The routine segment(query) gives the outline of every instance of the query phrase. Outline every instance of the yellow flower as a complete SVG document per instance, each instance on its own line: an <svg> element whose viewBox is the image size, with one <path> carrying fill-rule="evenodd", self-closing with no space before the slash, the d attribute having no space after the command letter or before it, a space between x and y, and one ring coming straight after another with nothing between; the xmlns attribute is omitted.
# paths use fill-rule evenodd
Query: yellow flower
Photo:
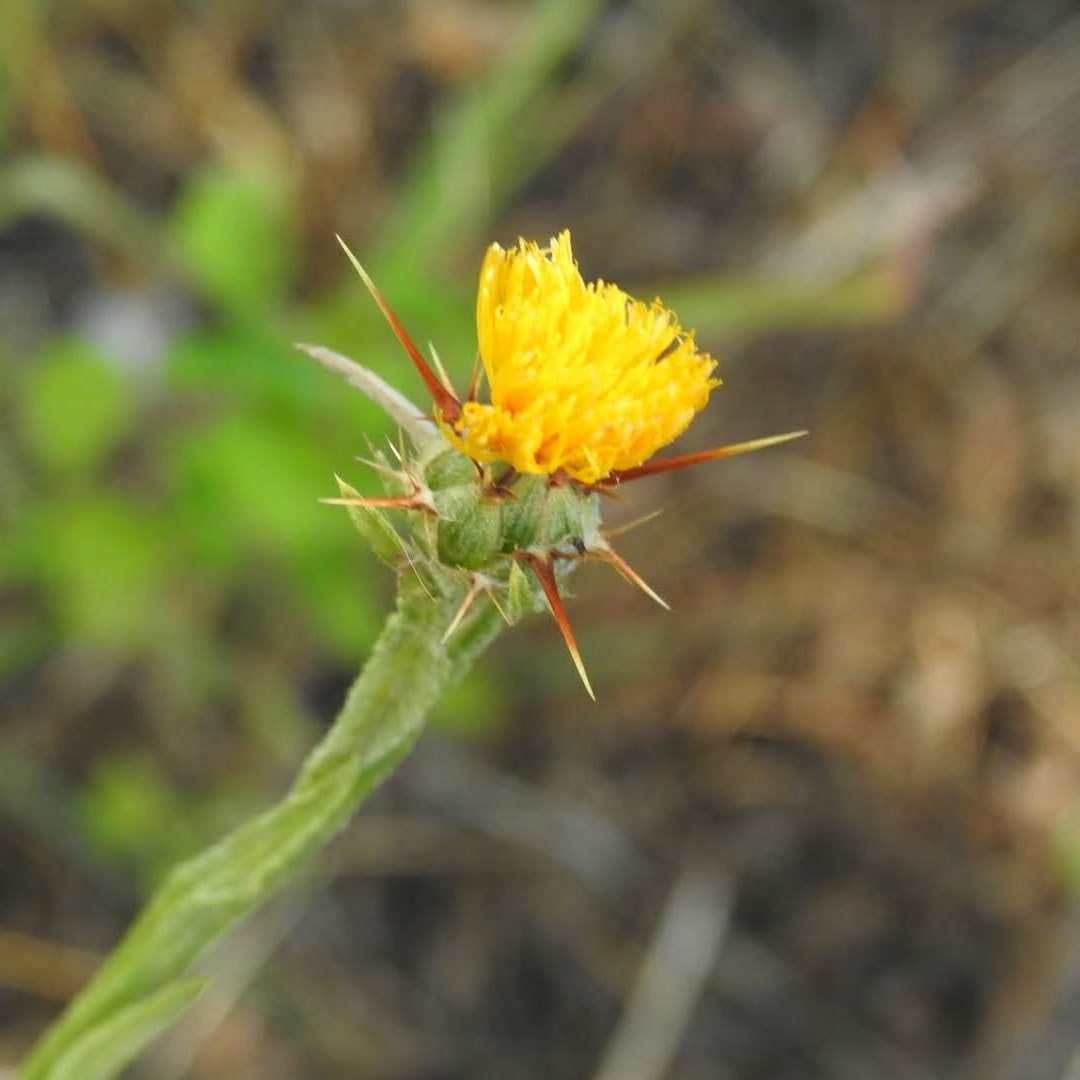
<svg viewBox="0 0 1080 1080"><path fill-rule="evenodd" d="M490 404L468 400L456 417L443 416L444 430L457 447L477 461L505 461L520 473L550 474L562 471L583 484L596 484L615 471L636 467L684 432L719 380L711 377L716 361L696 348L692 332L683 332L674 314L657 301L650 305L637 301L613 284L584 281L573 258L569 231L564 231L545 248L523 240L509 252L494 244L488 249L480 274L477 308L479 351L490 389Z"/></svg>
<svg viewBox="0 0 1080 1080"><path fill-rule="evenodd" d="M523 240L510 252L492 244L481 268L477 309L479 349L490 387L490 404L476 402L474 385L463 403L443 372L433 370L358 260L339 237L342 246L430 393L438 426L465 458L444 446L424 413L371 371L319 346L298 346L363 391L411 433L419 456L414 461L397 451L403 470L393 474L403 490L385 497L365 498L344 487L340 498L323 500L358 510L390 507L422 513L414 538L425 558L471 576L450 633L480 594L502 583L517 609L538 599L535 593L520 595L521 566L530 569L556 620L579 673L591 695L588 678L560 596L556 564L574 558L601 558L666 608L666 604L612 548L601 529L597 491L643 477L765 448L807 434L792 432L650 461L646 460L684 431L720 380L713 378L714 359L696 349L693 337L659 301L643 305L612 284L584 282L574 261L568 230L543 247ZM495 479L468 462L505 461L519 473L551 476L549 482L505 475ZM387 547L387 523L373 529L379 545L395 554L399 545L414 568L408 545L400 536Z"/></svg>

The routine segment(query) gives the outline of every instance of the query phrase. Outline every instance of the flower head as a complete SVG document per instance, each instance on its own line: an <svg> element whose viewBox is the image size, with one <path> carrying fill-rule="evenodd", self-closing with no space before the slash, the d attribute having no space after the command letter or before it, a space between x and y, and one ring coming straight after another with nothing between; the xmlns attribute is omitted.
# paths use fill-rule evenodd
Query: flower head
<svg viewBox="0 0 1080 1080"><path fill-rule="evenodd" d="M509 251L492 244L481 267L477 305L479 351L490 389L490 403L466 402L459 417L443 425L450 440L476 461L503 460L521 473L550 474L562 471L583 484L596 484L615 472L638 466L685 430L719 381L712 376L716 361L696 348L693 335L680 327L675 316L658 301L645 305L611 283L584 281L573 257L569 231L564 231L546 247L523 240Z"/></svg>
<svg viewBox="0 0 1080 1080"><path fill-rule="evenodd" d="M477 307L479 351L490 389L490 403L477 401L475 381L463 403L439 366L431 367L363 267L340 238L342 246L431 394L437 426L376 374L321 346L299 346L376 401L411 435L414 451L394 450L399 470L384 458L375 465L390 483L387 496L366 499L342 483L340 497L324 500L347 507L381 556L395 562L398 549L429 591L457 590L463 572L469 581L449 634L482 592L512 620L539 602L551 609L586 688L593 693L560 597L559 582L581 558L601 559L663 606L668 606L612 548L600 524L599 494L633 479L761 449L806 434L793 432L650 461L652 455L684 432L719 381L712 376L716 361L696 348L693 337L659 301L644 305L611 283L585 283L573 258L569 232L564 231L546 247L522 240L513 250L490 246L481 269ZM411 536L401 536L378 513L384 508L411 511ZM522 567L530 570L536 586L530 592ZM484 467L497 461L511 467Z"/></svg>

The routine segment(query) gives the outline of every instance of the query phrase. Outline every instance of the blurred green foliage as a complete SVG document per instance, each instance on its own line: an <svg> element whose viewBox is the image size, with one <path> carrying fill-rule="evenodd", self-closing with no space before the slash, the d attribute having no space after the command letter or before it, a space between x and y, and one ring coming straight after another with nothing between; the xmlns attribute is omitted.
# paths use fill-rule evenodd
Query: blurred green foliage
<svg viewBox="0 0 1080 1080"><path fill-rule="evenodd" d="M40 351L33 366L23 373L25 383L20 392L19 433L29 456L47 472L92 476L109 453L114 450L131 431L137 407L131 386L92 345L79 339L55 338Z"/></svg>
<svg viewBox="0 0 1080 1080"><path fill-rule="evenodd" d="M133 369L88 340L66 334L45 340L32 356L13 354L1 327L0 437L0 680L39 682L33 697L56 715L56 745L26 751L62 765L69 724L102 724L101 744L73 764L82 773L75 809L92 849L133 866L146 883L264 798L266 781L287 776L336 700L312 702L303 684L334 671L337 686L358 668L387 611L393 586L358 541L344 513L316 505L339 471L362 487L371 480L354 460L393 433L379 410L290 349L292 339L321 341L354 355L414 395L419 384L328 234L319 259L340 263L333 288L299 303L294 290L303 265L298 194L287 168L218 163L187 172L163 216L147 212L132 193L74 156L30 147L0 165L0 228L42 218L57 221L109 258L119 256L145 280L163 277L192 297L200 311L171 337L159 365ZM431 338L454 368L467 369L473 354L471 284L452 280L430 256L481 250L493 192L504 198L522 177L520 160L494 155L524 111L542 112L549 73L576 44L596 5L554 0L538 8L535 28L506 60L443 112L371 253L372 267L419 340ZM43 12L21 2L5 13L2 120L17 115L35 90L20 56L34 53L52 32ZM492 673L480 670L456 690L439 714L458 733L480 733L494 726L502 698ZM24 791L9 809L53 829L56 791L45 771L32 798ZM32 736L24 718L10 714L0 734L15 747ZM2 754L0 769L18 770L19 754ZM191 788L184 779L194 765L199 782Z"/></svg>
<svg viewBox="0 0 1080 1080"><path fill-rule="evenodd" d="M51 146L12 136L24 113L49 132L78 116L47 73L39 84L24 57L47 53L51 35L90 33L96 18L87 6L68 13L19 1L0 14L0 140L14 151L0 162L0 230L43 219L69 231L102 283L133 280L147 296L162 283L190 309L169 332L162 356L137 364L66 330L39 343L31 356L0 326L0 680L32 691L3 693L0 770L17 770L21 753L70 772L87 838L96 850L131 863L145 879L220 830L223 803L239 812L287 777L362 660L389 606L392 584L358 541L344 513L315 503L333 492L335 471L363 489L371 477L353 460L394 433L378 409L291 349L292 340L318 341L354 356L421 402L420 383L326 230L321 248L308 252L304 230L310 207L291 156L247 153L242 143L184 162L162 213L101 165L76 124ZM379 216L364 258L419 343L431 340L460 379L474 357L472 273L499 213L595 108L624 84L619 65L599 65L575 78L571 63L601 4L551 0L532 8L495 62L443 101ZM770 282L704 282L685 297L700 331L773 323L808 312L874 315L893 299L802 291L786 297ZM497 728L506 696L491 668L481 668L446 701L435 718L461 734ZM49 801L62 782L8 808L47 826ZM25 698L51 718L44 736L18 708ZM112 14L146 48L135 7ZM121 96L137 85L122 66L109 75ZM175 11L177 39L190 42L187 23Z"/></svg>
<svg viewBox="0 0 1080 1080"><path fill-rule="evenodd" d="M882 5L611 5L592 0L434 4L226 4L0 1L0 841L5 857L3 930L100 948L164 871L278 798L341 700L393 601L392 573L372 559L342 510L317 504L340 477L365 493L381 487L358 459L397 435L379 410L291 347L315 341L357 358L422 404L423 388L332 238L337 231L361 257L422 349L432 340L460 388L474 362L474 278L485 244L571 228L585 270L667 303L721 361L726 386L691 439L812 426L815 438L789 472L700 471L669 491L695 512L692 529L666 522L627 540L679 567L687 600L667 622L636 595L615 603L586 568L571 613L602 698L599 712L586 706L555 629L539 625L512 635L440 704L432 720L453 738L501 738L509 771L575 807L580 788L651 854L680 836L735 855L731 878L766 949L850 983L856 1013L874 998L905 1048L967 1041L998 981L1018 1016L1015 969L990 939L1041 904L1040 834L1057 829L1060 879L1080 889L1080 828L1060 810L1076 794L1058 729L1074 697L1068 665L1070 560L1067 409L1075 289L1067 176L1075 125L1063 103L1075 28L1058 3L930 5L898 36ZM394 881L320 917L321 949L271 974L268 996L245 995L228 1047L261 1039L255 1010L268 1003L265 1052L343 1031L369 1068L411 1074L417 1048L443 1050L462 992L452 955L477 956L471 984L498 1061L555 1075L521 1040L561 1053L566 1016L594 1016L603 1033L576 1041L588 1060L611 1032L603 994L581 995L612 894L600 890L567 948L552 949L549 896L579 900L580 863L519 880L525 905L505 907L520 865L500 843L488 850L496 888L460 872L439 828L427 839L395 821L407 858L353 852L351 868L413 866L412 843L433 845L433 882ZM25 994L3 962L0 1060L14 1060L70 983ZM186 1003L191 986L120 1017L114 1045L132 1053ZM431 940L407 1003L378 1000L358 1029L356 1000L401 980L401 945ZM506 940L551 1014L525 1030L521 994L507 994ZM847 780L851 763L879 768L892 813L864 813ZM644 952L656 897L639 889L624 953ZM804 329L873 323L903 313L884 333L803 335ZM775 1064L773 1001L763 1006L764 1060ZM350 958L346 980L323 978L341 952ZM1002 939L1017 960L1038 955L1036 948ZM791 1041L796 1070L817 1055Z"/></svg>
<svg viewBox="0 0 1080 1080"><path fill-rule="evenodd" d="M287 294L289 280L295 270L297 251L290 203L284 183L271 177L238 176L217 168L194 177L185 188L174 209L169 228L179 263L184 267L191 281L224 310L256 313L268 310Z"/></svg>
<svg viewBox="0 0 1080 1080"><path fill-rule="evenodd" d="M334 493L334 471L371 483L354 459L393 432L380 411L290 348L294 336L363 342L363 359L382 370L402 370L392 339L369 311L361 286L352 278L322 305L298 309L290 296L299 256L287 191L263 180L215 168L190 176L160 227L160 247L207 312L173 337L157 371L130 370L91 341L65 334L49 338L30 357L2 354L7 392L3 404L0 587L8 597L0 640L0 678L47 678L47 668L77 658L100 683L149 682L135 709L112 719L128 729L117 748L94 753L76 803L87 842L100 854L131 864L147 884L183 853L196 849L265 797L258 759L284 775L315 736L315 716L295 680L329 668L343 680L359 666L388 609L392 587L385 569L375 566L341 511L317 505L318 495ZM167 748L184 740L167 732L205 727L207 714L226 716L252 750L240 779L208 751L209 782L187 791ZM459 731L488 728L500 702L491 676L479 672L458 691L446 714ZM132 749L158 732L166 752ZM456 336L468 325L466 311L447 320Z"/></svg>

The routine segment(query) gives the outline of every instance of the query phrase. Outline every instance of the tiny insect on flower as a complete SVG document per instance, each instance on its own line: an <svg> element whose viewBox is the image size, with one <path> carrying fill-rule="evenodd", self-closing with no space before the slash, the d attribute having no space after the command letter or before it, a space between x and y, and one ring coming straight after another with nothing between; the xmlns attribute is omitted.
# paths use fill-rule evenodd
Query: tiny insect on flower
<svg viewBox="0 0 1080 1080"><path fill-rule="evenodd" d="M478 352L489 387L489 401L479 401L476 375L463 403L441 370L432 369L361 265L342 242L342 246L431 393L442 449L427 437L434 431L375 376L326 350L302 345L310 354L357 385L391 407L426 443L400 494L383 499L341 498L326 501L356 506L409 508L422 515L413 539L435 562L472 574L461 611L494 582L508 588L507 565L528 567L558 624L586 688L593 694L559 594L556 568L582 558L601 558L658 602L667 606L613 549L600 528L597 495L636 478L763 448L806 434L795 432L658 460L652 456L684 432L720 381L713 374L717 363L659 300L645 305L611 283L584 281L573 256L568 230L543 247L522 239L515 248L489 247L480 272L477 306Z"/></svg>

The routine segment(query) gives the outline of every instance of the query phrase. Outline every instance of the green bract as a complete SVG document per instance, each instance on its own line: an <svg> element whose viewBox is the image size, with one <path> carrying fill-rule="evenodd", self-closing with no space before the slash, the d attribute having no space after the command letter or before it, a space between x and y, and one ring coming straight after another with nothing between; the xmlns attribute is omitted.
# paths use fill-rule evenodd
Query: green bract
<svg viewBox="0 0 1080 1080"><path fill-rule="evenodd" d="M573 485L551 485L549 477L516 475L503 484L498 479L508 469L496 466L480 471L470 459L453 448L435 445L433 457L419 463L419 472L435 510L413 512L410 525L413 538L427 556L448 567L481 572L505 581L511 557L518 553L581 555L599 536L600 521L598 497Z"/></svg>

